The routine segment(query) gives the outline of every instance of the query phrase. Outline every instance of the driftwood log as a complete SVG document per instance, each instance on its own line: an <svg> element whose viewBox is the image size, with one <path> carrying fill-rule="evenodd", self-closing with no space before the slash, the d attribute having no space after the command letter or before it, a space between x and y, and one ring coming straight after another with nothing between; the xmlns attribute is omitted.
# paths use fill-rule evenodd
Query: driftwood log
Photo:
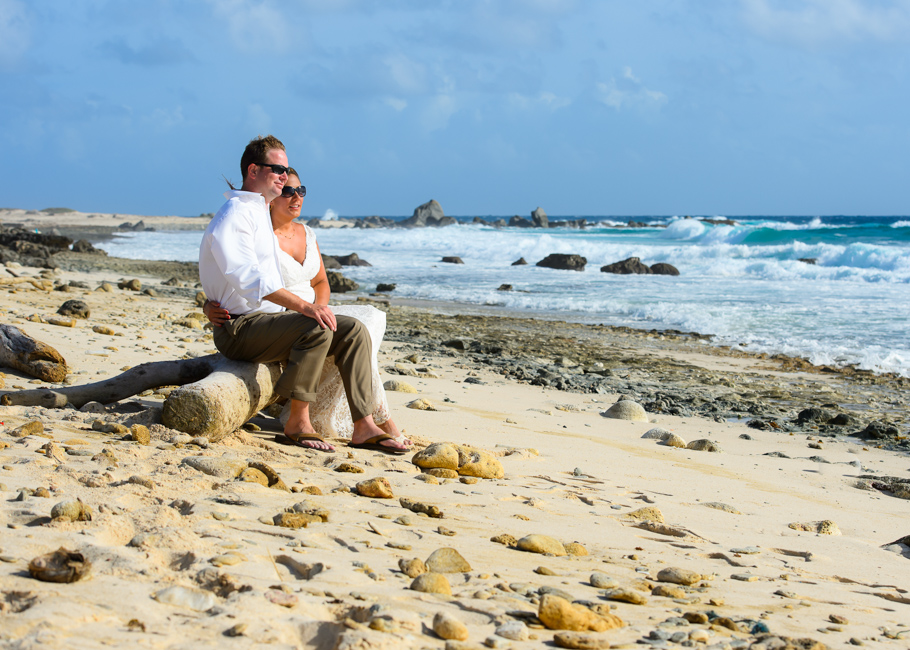
<svg viewBox="0 0 910 650"><path fill-rule="evenodd" d="M282 371L279 364L258 364L228 360L219 353L193 359L151 362L134 367L116 377L90 384L50 389L38 389L10 392L0 395L0 405L35 405L50 408L62 408L69 403L78 408L91 401L110 404L157 387L176 385L180 387L171 392L164 403L162 420L166 426L197 436L204 436L213 441L217 441L241 426L259 411L278 399L273 394L274 385Z"/></svg>
<svg viewBox="0 0 910 650"><path fill-rule="evenodd" d="M45 381L58 383L63 381L67 373L66 361L56 349L32 338L14 326L10 325L0 324L0 366L10 367Z"/></svg>

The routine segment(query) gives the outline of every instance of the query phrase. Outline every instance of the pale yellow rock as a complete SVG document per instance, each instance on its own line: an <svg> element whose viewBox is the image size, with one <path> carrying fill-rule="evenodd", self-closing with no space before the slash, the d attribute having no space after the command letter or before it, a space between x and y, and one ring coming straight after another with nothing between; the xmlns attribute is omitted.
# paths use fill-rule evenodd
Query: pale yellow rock
<svg viewBox="0 0 910 650"><path fill-rule="evenodd" d="M550 594L545 594L541 599L538 611L538 618L548 629L557 630L584 631L603 631L622 627L625 623L618 617L611 614L598 614L583 606Z"/></svg>
<svg viewBox="0 0 910 650"><path fill-rule="evenodd" d="M433 631L441 638L447 640L456 640L463 641L468 639L469 633L466 625L450 614L443 612L439 612L435 614L433 621Z"/></svg>
<svg viewBox="0 0 910 650"><path fill-rule="evenodd" d="M410 586L411 590L428 593L433 593L447 595L452 595L451 587L445 575L429 572L418 575L412 582Z"/></svg>
<svg viewBox="0 0 910 650"><path fill-rule="evenodd" d="M661 442L659 444L676 448L686 448L687 444L685 440L677 434L672 434L667 437Z"/></svg>
<svg viewBox="0 0 910 650"><path fill-rule="evenodd" d="M388 391L408 393L416 394L418 392L415 387L403 381L395 379L390 379L383 384L383 388Z"/></svg>
<svg viewBox="0 0 910 650"><path fill-rule="evenodd" d="M665 582L687 586L690 586L700 581L704 577L700 574L690 570L674 567L668 567L659 571L657 575L657 581Z"/></svg>
<svg viewBox="0 0 910 650"><path fill-rule="evenodd" d="M419 410L434 411L438 410L433 403L428 400L424 398L420 398L411 402L407 404L407 408Z"/></svg>
<svg viewBox="0 0 910 650"><path fill-rule="evenodd" d="M452 470L457 472L459 465L459 455L456 446L450 443L442 442L431 444L424 449L416 453L412 460L414 464L423 469L442 468Z"/></svg>
<svg viewBox="0 0 910 650"><path fill-rule="evenodd" d="M358 482L356 485L356 492L362 496L374 498L381 498L385 499L394 497L391 485L386 477L378 477Z"/></svg>
<svg viewBox="0 0 910 650"><path fill-rule="evenodd" d="M588 554L587 550L584 546L579 543L575 542L570 542L563 545L568 555L573 556L587 556Z"/></svg>
<svg viewBox="0 0 910 650"><path fill-rule="evenodd" d="M563 544L554 538L544 535L536 534L532 534L519 539L516 546L518 549L523 551L556 556L566 556L567 552Z"/></svg>
<svg viewBox="0 0 910 650"><path fill-rule="evenodd" d="M652 506L649 506L626 513L623 517L629 519L640 521L651 521L659 523L664 523L664 518L661 511L657 508Z"/></svg>
<svg viewBox="0 0 910 650"><path fill-rule="evenodd" d="M109 335L115 335L114 330L109 327L100 325L96 325L92 327L93 331L100 334Z"/></svg>

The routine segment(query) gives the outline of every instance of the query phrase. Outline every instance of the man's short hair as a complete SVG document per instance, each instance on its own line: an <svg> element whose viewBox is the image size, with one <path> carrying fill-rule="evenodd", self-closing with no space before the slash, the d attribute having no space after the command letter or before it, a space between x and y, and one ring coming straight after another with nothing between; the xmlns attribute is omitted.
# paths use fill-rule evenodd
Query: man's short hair
<svg viewBox="0 0 910 650"><path fill-rule="evenodd" d="M260 136L250 141L243 153L240 162L242 177L245 181L250 164L259 164L264 161L267 153L273 149L279 149L285 152L285 147L282 142L272 135Z"/></svg>

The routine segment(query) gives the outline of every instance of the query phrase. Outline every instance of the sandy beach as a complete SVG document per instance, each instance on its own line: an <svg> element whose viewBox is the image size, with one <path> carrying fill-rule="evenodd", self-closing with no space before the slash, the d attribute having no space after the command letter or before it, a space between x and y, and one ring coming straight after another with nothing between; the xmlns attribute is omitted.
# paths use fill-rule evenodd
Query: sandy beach
<svg viewBox="0 0 910 650"><path fill-rule="evenodd" d="M329 455L279 444L277 421L262 415L217 444L194 438L160 424L167 387L116 404L54 409L31 406L0 406L0 648L192 647L365 648L711 647L738 648L908 647L910 606L907 448L904 436L864 440L852 435L877 419L905 426L904 380L861 373L832 373L788 360L711 347L695 336L455 314L380 299L373 303L388 312L388 334L379 354L384 378L407 390L387 390L395 421L420 450L436 442L481 449L482 470L422 471L412 459L344 447ZM0 287L2 321L61 352L69 370L66 386L100 381L142 363L200 356L214 352L211 333L198 322L194 279L155 270L97 258L56 271L12 265L17 278L44 277L66 291L43 290L23 282ZM28 563L62 547L75 553L73 572L90 562L85 576L71 584L35 580ZM67 327L47 323L69 298L85 301L91 314ZM0 393L53 385L4 367ZM839 428L796 419L807 408L828 408L850 422ZM3 217L32 228L45 216L25 213ZM385 495L356 484L384 478ZM139 279L141 290L117 289L118 282ZM133 424L149 429L149 441L128 432ZM123 424L121 432L104 433L102 424Z"/></svg>

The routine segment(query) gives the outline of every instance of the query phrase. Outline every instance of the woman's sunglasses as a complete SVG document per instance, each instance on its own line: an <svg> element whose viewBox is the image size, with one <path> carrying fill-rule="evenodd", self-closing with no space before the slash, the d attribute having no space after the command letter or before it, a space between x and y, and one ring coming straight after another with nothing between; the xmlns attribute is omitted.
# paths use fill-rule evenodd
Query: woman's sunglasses
<svg viewBox="0 0 910 650"><path fill-rule="evenodd" d="M281 196L287 198L291 197L295 193L303 199L306 195L306 187L301 185L296 187L285 185L282 190Z"/></svg>

